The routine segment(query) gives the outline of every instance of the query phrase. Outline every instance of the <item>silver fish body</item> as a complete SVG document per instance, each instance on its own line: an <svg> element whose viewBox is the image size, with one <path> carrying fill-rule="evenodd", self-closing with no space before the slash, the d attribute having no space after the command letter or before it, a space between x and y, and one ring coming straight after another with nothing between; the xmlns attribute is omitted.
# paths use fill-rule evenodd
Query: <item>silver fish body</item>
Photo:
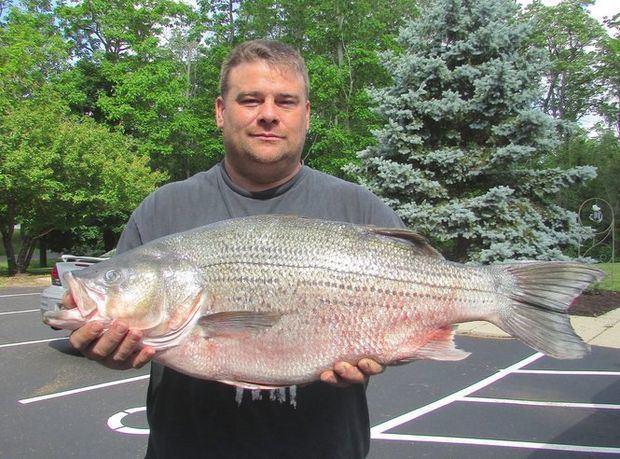
<svg viewBox="0 0 620 459"><path fill-rule="evenodd" d="M68 281L79 308L48 315L45 321L58 327L71 327L79 321L123 319L129 326L143 330L144 342L158 350L155 360L184 373L201 378L220 381L246 388L271 388L314 381L337 361L356 362L365 356L387 365L418 359L459 360L469 355L453 346L453 324L476 320L488 320L536 349L558 358L579 358L588 350L571 328L566 309L588 284L602 277L602 272L588 265L569 262L531 262L475 267L446 261L418 235L407 230L378 228L288 216L257 216L225 221L162 238L88 268L69 274Z"/></svg>

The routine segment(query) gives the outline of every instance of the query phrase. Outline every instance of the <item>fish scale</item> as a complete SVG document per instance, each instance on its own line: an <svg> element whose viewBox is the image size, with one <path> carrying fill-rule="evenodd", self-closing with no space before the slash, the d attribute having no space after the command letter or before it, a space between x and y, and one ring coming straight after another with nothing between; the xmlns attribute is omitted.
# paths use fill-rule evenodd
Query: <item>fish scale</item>
<svg viewBox="0 0 620 459"><path fill-rule="evenodd" d="M165 237L72 274L67 279L79 309L45 317L53 326L99 319L113 312L126 318L138 314L133 306L149 300L153 311L141 321L145 343L157 350L155 359L179 371L200 378L217 380L245 388L271 388L313 381L340 360L354 364L365 356L387 365L423 358L454 361L468 355L454 346L452 325L463 321L488 320L537 349L557 358L578 358L587 351L587 346L573 332L566 312L573 299L602 273L591 266L570 262L535 262L476 267L446 261L418 235L405 229L387 229L296 217L271 215L233 219ZM119 279L114 285L103 279Z"/></svg>

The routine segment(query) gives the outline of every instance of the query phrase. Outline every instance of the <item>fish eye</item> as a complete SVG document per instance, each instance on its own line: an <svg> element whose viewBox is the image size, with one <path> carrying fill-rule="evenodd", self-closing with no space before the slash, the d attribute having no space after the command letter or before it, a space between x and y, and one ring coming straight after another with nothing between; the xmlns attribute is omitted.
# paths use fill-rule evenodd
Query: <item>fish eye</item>
<svg viewBox="0 0 620 459"><path fill-rule="evenodd" d="M108 270L103 276L103 278L106 283L113 283L117 282L121 279L121 275L119 271L115 270Z"/></svg>

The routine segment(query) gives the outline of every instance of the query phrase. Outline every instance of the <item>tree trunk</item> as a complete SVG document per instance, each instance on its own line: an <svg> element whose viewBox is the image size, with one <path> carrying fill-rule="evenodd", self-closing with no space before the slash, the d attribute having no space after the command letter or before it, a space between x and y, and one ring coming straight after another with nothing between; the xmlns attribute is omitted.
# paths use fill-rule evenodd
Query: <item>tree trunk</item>
<svg viewBox="0 0 620 459"><path fill-rule="evenodd" d="M31 237L27 235L22 235L22 245L18 254L17 259L17 269L18 273L26 273L36 246L37 239Z"/></svg>
<svg viewBox="0 0 620 459"><path fill-rule="evenodd" d="M47 267L47 245L45 241L46 240L40 239L39 242L39 267Z"/></svg>
<svg viewBox="0 0 620 459"><path fill-rule="evenodd" d="M233 0L229 0L228 5L228 11L229 31L229 35L228 39L229 43L233 43L235 39L234 20L234 2Z"/></svg>
<svg viewBox="0 0 620 459"><path fill-rule="evenodd" d="M347 129L350 129L350 104L349 102L352 96L353 88L353 79L351 62L347 53L344 37L344 15L342 15L338 7L337 10L337 14L339 14L338 21L338 28L340 36L340 40L338 41L336 50L338 67L342 67L346 64L348 68L349 86L347 89L343 84L343 93L345 100L345 110L346 114L344 122ZM347 58L347 62L345 63L345 57Z"/></svg>
<svg viewBox="0 0 620 459"><path fill-rule="evenodd" d="M194 53L197 47L197 43L193 41L188 41L187 46L187 59L185 67L186 67L186 81L185 102L187 107L189 108L191 99L194 95L194 85L192 80L193 72L193 65L192 67ZM185 172L185 178L190 178L192 174L190 157L188 153L184 154ZM190 151L189 147L186 152Z"/></svg>
<svg viewBox="0 0 620 459"><path fill-rule="evenodd" d="M11 224L7 227L3 228L0 231L2 235L3 244L7 258L8 274L10 276L14 276L17 272L17 266L15 258L15 254L12 242L12 237L14 232L14 228Z"/></svg>
<svg viewBox="0 0 620 459"><path fill-rule="evenodd" d="M21 230L22 244L17 259L17 271L20 273L26 273L35 250L36 249L41 238L52 231L52 228L46 230L41 232L35 232L34 236L28 234L26 229L22 226Z"/></svg>
<svg viewBox="0 0 620 459"><path fill-rule="evenodd" d="M544 100L542 109L545 113L549 115L553 115L551 107L551 103L555 90L556 83L557 79L557 75L555 73L551 73L550 81L546 96Z"/></svg>

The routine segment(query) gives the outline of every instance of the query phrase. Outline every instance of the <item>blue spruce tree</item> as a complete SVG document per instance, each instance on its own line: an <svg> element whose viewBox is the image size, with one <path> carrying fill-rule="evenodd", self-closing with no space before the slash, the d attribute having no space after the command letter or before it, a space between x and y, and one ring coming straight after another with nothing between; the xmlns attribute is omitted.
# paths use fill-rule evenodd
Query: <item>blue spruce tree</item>
<svg viewBox="0 0 620 459"><path fill-rule="evenodd" d="M394 78L393 86L372 92L380 112L388 121L376 134L378 143L359 153L360 165L351 168L365 185L392 206L410 227L432 238L450 260L488 262L511 259L562 259L564 249L588 233L588 229L578 226L575 213L553 204L553 197L567 187L572 187L595 176L595 168L584 166L565 170L544 168L544 157L553 153L558 141L558 128L553 120L536 107L544 62L542 51L527 46L528 24L518 21L519 7L513 0L438 0L402 30L399 38L404 52L384 54L385 65Z"/></svg>

